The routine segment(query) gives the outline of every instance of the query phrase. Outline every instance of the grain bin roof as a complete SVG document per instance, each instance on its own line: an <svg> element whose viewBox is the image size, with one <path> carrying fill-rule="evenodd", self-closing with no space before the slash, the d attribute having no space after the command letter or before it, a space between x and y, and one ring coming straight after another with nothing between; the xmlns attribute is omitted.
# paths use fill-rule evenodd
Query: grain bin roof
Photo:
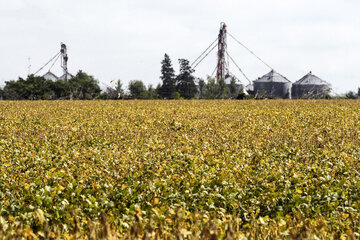
<svg viewBox="0 0 360 240"><path fill-rule="evenodd" d="M300 85L330 85L330 84L316 76L311 73L313 72L310 72L302 78L293 84Z"/></svg>
<svg viewBox="0 0 360 240"><path fill-rule="evenodd" d="M42 76L43 77L47 80L57 80L58 78L55 74L49 71L47 73Z"/></svg>
<svg viewBox="0 0 360 240"><path fill-rule="evenodd" d="M277 82L290 83L290 81L285 77L273 70L271 70L271 71L260 78L254 81L255 82Z"/></svg>
<svg viewBox="0 0 360 240"><path fill-rule="evenodd" d="M75 76L71 75L73 74L68 73L67 74L63 74L60 78L61 80L65 80L66 76L68 80L69 79Z"/></svg>
<svg viewBox="0 0 360 240"><path fill-rule="evenodd" d="M246 85L245 89L248 91L254 91L254 85L253 84L249 84L247 85Z"/></svg>

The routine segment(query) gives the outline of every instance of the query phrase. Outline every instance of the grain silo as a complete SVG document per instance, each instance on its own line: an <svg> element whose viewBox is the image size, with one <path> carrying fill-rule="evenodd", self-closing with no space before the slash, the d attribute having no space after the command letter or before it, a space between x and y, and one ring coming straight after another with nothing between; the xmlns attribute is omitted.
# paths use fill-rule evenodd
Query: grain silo
<svg viewBox="0 0 360 240"><path fill-rule="evenodd" d="M253 82L255 97L260 98L290 98L290 95L291 91L290 91L292 83L285 77L273 70L272 69L269 73L254 81Z"/></svg>
<svg viewBox="0 0 360 240"><path fill-rule="evenodd" d="M293 84L292 89L292 98L296 99L301 98L326 98L329 94L330 88L331 90L331 86L330 84L309 72L309 73L299 80Z"/></svg>
<svg viewBox="0 0 360 240"><path fill-rule="evenodd" d="M245 87L245 91L249 94L253 95L254 97L255 94L254 89L254 85L250 83L251 84L246 85Z"/></svg>
<svg viewBox="0 0 360 240"><path fill-rule="evenodd" d="M227 86L231 91L232 86L232 82L234 79L235 87L235 92L240 93L244 92L245 87L244 86L242 83L239 82L241 81L235 78L237 77L228 75L227 77L226 75L225 81L224 79L226 86L227 84Z"/></svg>

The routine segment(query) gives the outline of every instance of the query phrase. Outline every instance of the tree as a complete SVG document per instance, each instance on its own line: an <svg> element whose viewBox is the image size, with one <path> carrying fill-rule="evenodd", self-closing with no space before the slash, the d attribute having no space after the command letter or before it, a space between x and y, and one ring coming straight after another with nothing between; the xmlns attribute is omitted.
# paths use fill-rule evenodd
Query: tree
<svg viewBox="0 0 360 240"><path fill-rule="evenodd" d="M190 99L194 97L197 91L197 89L192 74L194 71L190 66L188 60L184 59L179 59L180 68L180 72L176 79L176 85L177 89L183 98L188 99Z"/></svg>
<svg viewBox="0 0 360 240"><path fill-rule="evenodd" d="M160 93L162 85L160 83L156 86L155 90L157 95L157 99L158 98L160 97L161 99Z"/></svg>
<svg viewBox="0 0 360 240"><path fill-rule="evenodd" d="M180 99L184 99L183 96L182 98L179 92L175 92L174 99L179 100Z"/></svg>
<svg viewBox="0 0 360 240"><path fill-rule="evenodd" d="M213 99L217 98L218 93L219 91L219 87L217 83L216 82L215 78L208 76L207 81L207 83L205 89L205 97L208 99Z"/></svg>
<svg viewBox="0 0 360 240"><path fill-rule="evenodd" d="M50 80L46 80L45 78L37 76L31 75L29 75L26 80L27 87L30 94L28 99L36 100L43 99L50 99L54 98L53 86L54 82Z"/></svg>
<svg viewBox="0 0 360 240"><path fill-rule="evenodd" d="M150 84L148 87L147 91L148 95L148 99L157 99L158 97L157 90Z"/></svg>
<svg viewBox="0 0 360 240"><path fill-rule="evenodd" d="M68 80L61 80L61 79L54 81L45 79L44 77L29 75L26 79L20 78L16 80L7 81L3 91L3 95L4 99L22 100L23 99L27 100L52 99L91 99L96 97L100 95L101 90L99 86L97 81L91 76L81 71L79 71L77 75Z"/></svg>
<svg viewBox="0 0 360 240"><path fill-rule="evenodd" d="M174 95L176 91L176 82L174 70L172 66L171 60L167 54L165 54L163 59L161 63L161 74L160 78L162 81L162 85L160 89L159 90L159 94L161 98L170 99L174 98Z"/></svg>
<svg viewBox="0 0 360 240"><path fill-rule="evenodd" d="M119 78L115 84L116 85L115 89L117 94L116 98L119 99L125 98L124 97L124 95L123 84L122 84L120 79Z"/></svg>
<svg viewBox="0 0 360 240"><path fill-rule="evenodd" d="M141 99L146 98L146 88L142 81L140 80L131 80L128 87L131 97L131 98L136 99Z"/></svg>
<svg viewBox="0 0 360 240"><path fill-rule="evenodd" d="M345 96L347 99L356 99L357 97L356 93L352 91L350 91L346 93Z"/></svg>
<svg viewBox="0 0 360 240"><path fill-rule="evenodd" d="M125 94L124 95L124 90L123 90L121 81L120 79L116 81L114 80L113 80L110 82L115 84L115 88L109 87L107 87L105 92L102 95L102 99L123 99Z"/></svg>
<svg viewBox="0 0 360 240"><path fill-rule="evenodd" d="M60 79L58 80L56 80L53 85L53 90L55 95L55 99L69 99L70 97L70 88L68 82L68 81Z"/></svg>
<svg viewBox="0 0 360 240"><path fill-rule="evenodd" d="M357 97L360 98L360 86L358 89Z"/></svg>
<svg viewBox="0 0 360 240"><path fill-rule="evenodd" d="M54 82L50 80L46 80L45 78L33 75L29 75L26 79L20 78L17 80L13 80L5 82L5 86L3 92L4 99L15 100L27 99L32 100L46 99L50 99L54 98L54 92L53 90L54 86Z"/></svg>
<svg viewBox="0 0 360 240"><path fill-rule="evenodd" d="M14 80L6 81L5 84L5 86L3 90L3 98L6 100L15 100L26 99L28 95L26 89L25 80L21 78L18 78L20 79L16 81Z"/></svg>
<svg viewBox="0 0 360 240"><path fill-rule="evenodd" d="M199 99L203 99L206 95L206 84L204 80L203 79L199 79Z"/></svg>
<svg viewBox="0 0 360 240"><path fill-rule="evenodd" d="M101 90L98 84L98 83L97 79L96 81L93 76L89 75L84 72L80 70L76 75L76 76L71 78L66 84L70 85L69 86L70 91L70 99L92 99L100 95Z"/></svg>
<svg viewBox="0 0 360 240"><path fill-rule="evenodd" d="M118 95L117 91L115 91L117 90L111 87L107 87L105 91L103 91L100 95L100 99L117 99Z"/></svg>
<svg viewBox="0 0 360 240"><path fill-rule="evenodd" d="M239 94L239 90L236 83L236 79L233 77L231 77L230 85L229 86L231 97L232 98L237 98L237 97Z"/></svg>
<svg viewBox="0 0 360 240"><path fill-rule="evenodd" d="M225 84L225 80L222 78L221 77L218 81L218 87L219 91L217 95L217 98L221 99L225 99L230 97L230 90L226 83Z"/></svg>

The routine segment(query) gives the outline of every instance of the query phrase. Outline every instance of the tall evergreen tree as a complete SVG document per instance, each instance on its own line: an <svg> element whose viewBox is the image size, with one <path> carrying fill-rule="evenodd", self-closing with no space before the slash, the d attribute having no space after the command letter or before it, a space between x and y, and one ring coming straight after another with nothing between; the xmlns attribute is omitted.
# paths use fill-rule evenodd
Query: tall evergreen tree
<svg viewBox="0 0 360 240"><path fill-rule="evenodd" d="M162 81L162 85L159 90L159 94L161 98L171 99L174 98L174 95L176 91L176 85L175 72L172 66L171 59L166 53L161 63L162 64L161 69L161 74L160 78Z"/></svg>
<svg viewBox="0 0 360 240"><path fill-rule="evenodd" d="M179 59L180 67L180 72L176 79L176 86L178 91L183 98L190 99L194 97L197 91L197 89L194 81L194 77L192 74L194 71L189 64L189 61L185 59Z"/></svg>

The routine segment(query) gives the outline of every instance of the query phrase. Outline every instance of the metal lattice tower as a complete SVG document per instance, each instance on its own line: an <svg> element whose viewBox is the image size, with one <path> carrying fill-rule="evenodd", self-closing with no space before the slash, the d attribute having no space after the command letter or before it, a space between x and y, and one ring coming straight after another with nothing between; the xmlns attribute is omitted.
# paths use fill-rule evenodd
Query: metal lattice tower
<svg viewBox="0 0 360 240"><path fill-rule="evenodd" d="M61 43L61 51L60 49L61 55L61 66L63 69L63 71L65 78L66 81L68 76L67 61L68 63L67 47L64 43Z"/></svg>
<svg viewBox="0 0 360 240"><path fill-rule="evenodd" d="M248 51L252 55L255 57L265 65L271 69L273 68L241 42L235 38L232 34L227 31L227 26L223 21L220 25L220 30L218 36L209 46L205 51L201 53L201 55L197 58L195 60L191 65L192 69L194 69L218 46L217 59L217 64L214 70L211 75L212 77L216 73L216 79L218 80L222 79L225 80L230 77L234 77L236 79L240 81L235 75L230 72L229 66L230 60L248 82L252 84L251 80L247 76L244 72L236 62L233 57L230 56L227 47L227 37L228 35L237 43Z"/></svg>
<svg viewBox="0 0 360 240"><path fill-rule="evenodd" d="M220 29L218 37L218 59L217 68L216 79L224 79L230 75L229 68L229 60L227 57L227 27L225 23L221 23L220 25Z"/></svg>

